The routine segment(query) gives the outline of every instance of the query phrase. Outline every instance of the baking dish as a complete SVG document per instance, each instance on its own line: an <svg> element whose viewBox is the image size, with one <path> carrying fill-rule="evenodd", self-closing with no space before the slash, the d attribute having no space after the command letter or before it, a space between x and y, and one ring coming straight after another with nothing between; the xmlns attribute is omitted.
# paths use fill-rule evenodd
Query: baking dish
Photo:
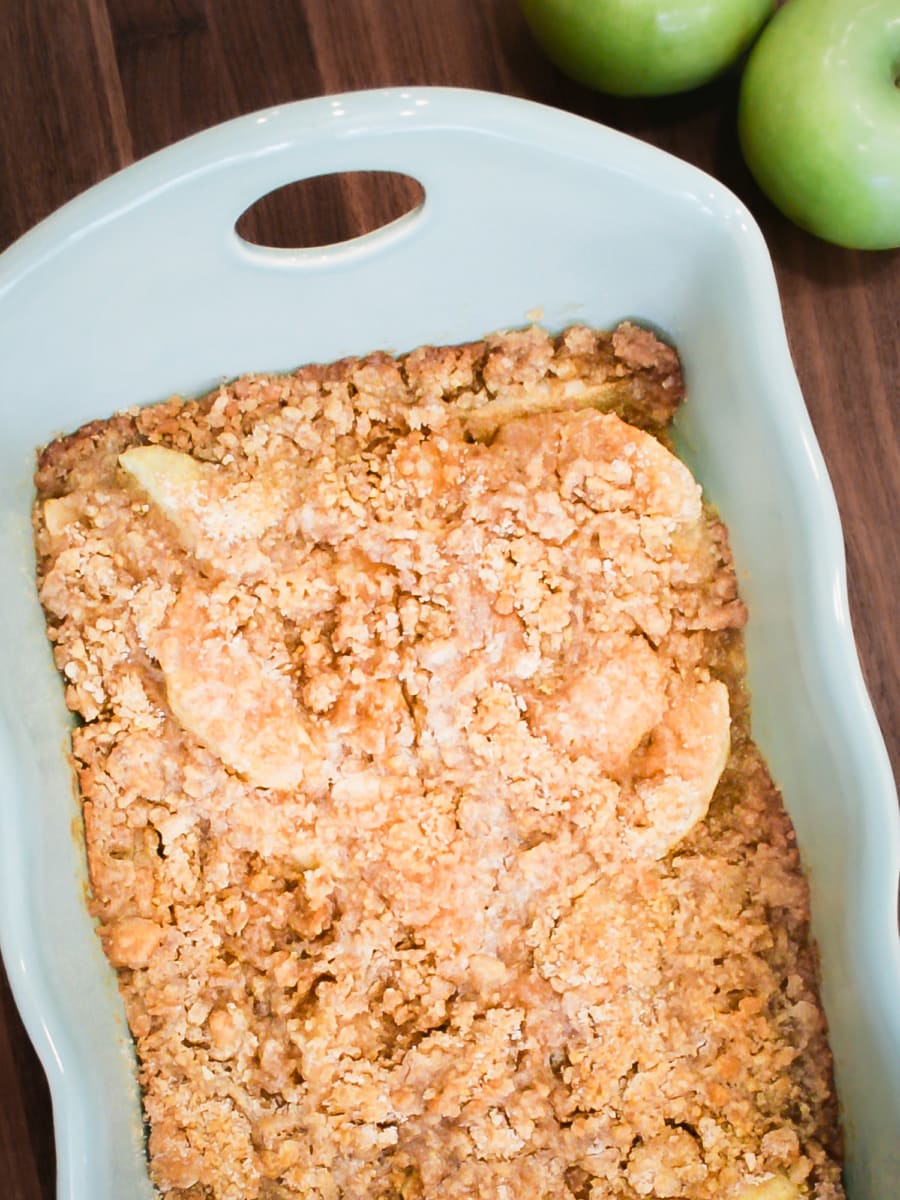
<svg viewBox="0 0 900 1200"><path fill-rule="evenodd" d="M459 341L535 319L554 329L578 320L606 327L627 316L651 323L680 347L690 395L676 426L679 447L728 524L751 621L747 635L755 733L786 796L812 886L813 914L847 1140L847 1177L850 1200L889 1200L900 1178L900 955L895 918L900 822L889 764L862 681L848 618L841 537L835 503L791 365L770 261L760 233L744 207L713 179L660 151L595 124L528 102L462 90L408 89L331 96L250 115L177 144L104 182L43 223L0 258L0 348L4 436L0 450L5 586L0 593L3 668L0 688L0 944L18 1005L51 1082L58 1149L58 1195L66 1200L139 1200L152 1195L144 1165L141 1122L129 1040L115 986L84 908L85 875L66 749L68 721L34 589L29 511L35 446L88 420L175 392L196 393L242 371L277 369L369 350ZM303 251L266 250L240 241L234 222L262 194L293 180L338 170L404 171L424 185L425 203L396 223L349 243Z"/></svg>

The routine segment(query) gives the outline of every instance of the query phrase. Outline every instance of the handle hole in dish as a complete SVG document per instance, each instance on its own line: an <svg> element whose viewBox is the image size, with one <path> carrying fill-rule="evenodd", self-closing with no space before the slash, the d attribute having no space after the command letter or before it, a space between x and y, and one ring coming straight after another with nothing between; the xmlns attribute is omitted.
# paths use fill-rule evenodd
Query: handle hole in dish
<svg viewBox="0 0 900 1200"><path fill-rule="evenodd" d="M422 185L414 178L398 172L366 170L326 174L308 178L282 186L266 194L245 210L236 223L236 233L245 241L257 246L280 249L307 249L333 245L369 234L422 207L425 194Z"/></svg>

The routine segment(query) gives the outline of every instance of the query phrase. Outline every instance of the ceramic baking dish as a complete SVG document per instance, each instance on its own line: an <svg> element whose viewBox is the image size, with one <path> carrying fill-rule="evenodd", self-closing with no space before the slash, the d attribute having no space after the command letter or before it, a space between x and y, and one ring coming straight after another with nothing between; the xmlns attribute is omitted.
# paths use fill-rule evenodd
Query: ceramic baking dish
<svg viewBox="0 0 900 1200"><path fill-rule="evenodd" d="M101 184L46 221L0 257L0 347L3 436L0 443L4 585L0 592L0 937L15 998L50 1080L56 1126L59 1197L69 1200L140 1200L150 1195L129 1040L115 986L84 908L85 876L66 746L68 721L34 589L29 516L34 449L57 434L128 405L206 389L221 378L368 351L464 340L540 317L552 329L577 321L607 326L628 315L649 322L678 344L690 394L678 423L678 443L730 528L743 593L751 612L748 641L755 732L785 793L812 885L814 918L847 1140L847 1178L851 1200L892 1200L900 1186L900 953L895 926L900 824L890 767L860 675L848 617L841 535L834 499L789 357L772 268L762 237L746 209L717 182L674 158L603 127L532 103L472 92L422 89L359 93L307 101L241 118L169 148ZM396 223L350 243L305 251L264 250L239 240L235 220L258 197L292 180L337 170L401 170L422 182L425 204Z"/></svg>

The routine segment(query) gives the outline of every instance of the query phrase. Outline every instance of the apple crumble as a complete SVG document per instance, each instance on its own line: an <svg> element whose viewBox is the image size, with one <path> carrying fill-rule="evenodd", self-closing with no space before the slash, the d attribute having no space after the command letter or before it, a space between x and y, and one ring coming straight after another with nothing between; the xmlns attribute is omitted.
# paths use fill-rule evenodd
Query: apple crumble
<svg viewBox="0 0 900 1200"><path fill-rule="evenodd" d="M81 719L72 734L96 919L136 1043L151 1178L166 1200L388 1200L562 1198L573 1200L837 1200L842 1196L836 1100L808 929L808 899L791 824L750 734L741 631L745 620L725 531L665 433L683 393L677 354L647 331L627 323L608 334L575 327L555 338L536 328L394 357L383 353L234 382L203 398L132 409L54 442L38 458L35 522L40 594L69 706Z"/></svg>

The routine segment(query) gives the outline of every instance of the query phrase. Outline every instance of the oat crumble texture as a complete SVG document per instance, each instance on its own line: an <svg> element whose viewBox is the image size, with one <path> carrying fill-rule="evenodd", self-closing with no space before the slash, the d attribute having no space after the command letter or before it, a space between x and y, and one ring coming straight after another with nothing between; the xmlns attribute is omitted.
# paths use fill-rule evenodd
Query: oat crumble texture
<svg viewBox="0 0 900 1200"><path fill-rule="evenodd" d="M73 733L95 914L137 1047L152 1180L165 1200L528 1200L797 1200L841 1200L836 1101L808 931L808 898L790 821L749 732L739 597L725 529L668 443L667 426L684 394L676 352L627 322L608 334L575 326L556 338L536 328L394 357L379 353L282 375L246 376L200 400L173 400L94 423L48 446L38 458L35 525L40 595L70 708L83 719Z"/></svg>

